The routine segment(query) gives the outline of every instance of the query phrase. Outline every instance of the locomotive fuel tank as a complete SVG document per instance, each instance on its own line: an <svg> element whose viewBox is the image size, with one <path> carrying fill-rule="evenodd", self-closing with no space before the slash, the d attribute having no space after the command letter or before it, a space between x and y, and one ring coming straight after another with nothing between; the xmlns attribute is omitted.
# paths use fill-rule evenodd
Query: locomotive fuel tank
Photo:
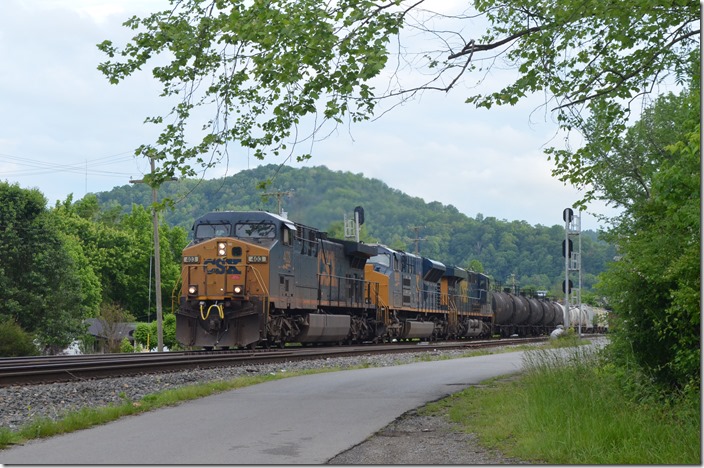
<svg viewBox="0 0 704 468"><path fill-rule="evenodd" d="M428 338L432 336L435 326L433 322L424 322L409 320L403 321L403 326L400 338L404 339L421 338Z"/></svg>
<svg viewBox="0 0 704 468"><path fill-rule="evenodd" d="M348 315L338 315L316 314L311 313L306 315L301 327L301 332L292 340L303 343L324 342L339 342L345 340L349 334L351 323L351 317Z"/></svg>

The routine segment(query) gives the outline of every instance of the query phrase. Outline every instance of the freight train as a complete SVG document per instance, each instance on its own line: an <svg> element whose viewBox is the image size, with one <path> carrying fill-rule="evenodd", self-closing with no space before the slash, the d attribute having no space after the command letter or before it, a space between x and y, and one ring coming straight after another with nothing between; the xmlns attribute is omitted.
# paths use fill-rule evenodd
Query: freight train
<svg viewBox="0 0 704 468"><path fill-rule="evenodd" d="M192 229L193 239L183 251L181 295L176 327L177 340L183 345L210 348L273 346L283 347L287 343L363 343L413 339L436 340L517 335L521 336L547 334L563 321L564 308L556 302L503 291L493 293L486 275L378 244L369 244L331 238L326 233L265 211L227 211L208 213L195 220Z"/></svg>

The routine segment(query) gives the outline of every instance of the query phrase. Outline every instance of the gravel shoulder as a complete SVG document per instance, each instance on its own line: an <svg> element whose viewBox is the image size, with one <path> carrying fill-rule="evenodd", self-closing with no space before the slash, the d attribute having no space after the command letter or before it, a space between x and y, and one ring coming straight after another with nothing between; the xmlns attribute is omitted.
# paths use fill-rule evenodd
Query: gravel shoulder
<svg viewBox="0 0 704 468"><path fill-rule="evenodd" d="M356 465L391 465L396 464L431 465L528 464L533 463L503 456L499 451L487 449L478 444L476 435L462 432L442 415L419 415L415 409L404 414L395 421L360 444L338 455L327 462L329 464Z"/></svg>

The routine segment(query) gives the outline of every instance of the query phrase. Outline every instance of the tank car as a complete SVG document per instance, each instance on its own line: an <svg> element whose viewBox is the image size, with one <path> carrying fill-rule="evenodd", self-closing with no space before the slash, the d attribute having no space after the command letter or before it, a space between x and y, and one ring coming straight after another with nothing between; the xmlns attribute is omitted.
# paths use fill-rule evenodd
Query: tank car
<svg viewBox="0 0 704 468"><path fill-rule="evenodd" d="M588 312L583 305L581 309L576 306L570 306L569 311L569 323L570 327L576 330L581 327L582 332L588 331L591 325L591 323Z"/></svg>
<svg viewBox="0 0 704 468"><path fill-rule="evenodd" d="M514 294L507 290L502 291L496 291L492 293L492 304L495 320L494 333L504 337L513 335L524 336L532 336L548 334L558 325L564 323L562 310L558 303L539 297L530 297L524 294Z"/></svg>
<svg viewBox="0 0 704 468"><path fill-rule="evenodd" d="M593 322L596 333L608 333L609 328L608 317L608 312L606 309L598 307L594 307L594 320Z"/></svg>
<svg viewBox="0 0 704 468"><path fill-rule="evenodd" d="M176 328L177 340L185 346L220 347L254 347L259 343L282 346L287 341L306 343L344 341L351 335L372 336L376 335L376 309L367 300L371 286L364 278L364 269L367 258L376 253L371 247L356 242L328 239L325 233L267 212L252 211L248 212L211 212L197 219L193 226L193 240L183 251L181 296Z"/></svg>

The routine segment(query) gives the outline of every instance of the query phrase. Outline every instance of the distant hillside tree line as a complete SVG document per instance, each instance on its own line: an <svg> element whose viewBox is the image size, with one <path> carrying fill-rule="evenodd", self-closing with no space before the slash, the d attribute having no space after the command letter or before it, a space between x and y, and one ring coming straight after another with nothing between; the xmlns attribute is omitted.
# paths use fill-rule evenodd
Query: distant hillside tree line
<svg viewBox="0 0 704 468"><path fill-rule="evenodd" d="M550 226L531 225L524 221L506 221L478 214L473 218L459 212L455 207L410 196L388 186L380 180L366 178L361 174L330 170L323 166L297 169L272 165L266 165L225 178L205 181L186 179L161 186L159 196L173 200L172 209L165 212L164 219L171 225L190 229L195 218L209 211L222 210L258 210L277 211L277 200L275 196L263 194L278 191L292 193L282 198L282 206L292 220L328 231L337 236L343 235L342 223L345 212L351 216L355 206L363 206L365 211L364 233L368 242L379 242L396 249L415 252L416 231L411 228L418 227L419 253L447 264L473 269L481 269L502 284L516 283L520 287L548 290L561 295L561 282L564 277L564 259L561 252L561 243L565 236L563 225ZM617 254L612 246L599 240L596 232L586 231L583 236L584 287L587 291L596 281L596 277ZM135 206L148 206L151 202L151 190L145 186L125 185L96 195L104 211L121 210L128 212ZM271 187L264 191L256 187L264 180L272 180ZM556 221L560 221L560 213L556 213Z"/></svg>

